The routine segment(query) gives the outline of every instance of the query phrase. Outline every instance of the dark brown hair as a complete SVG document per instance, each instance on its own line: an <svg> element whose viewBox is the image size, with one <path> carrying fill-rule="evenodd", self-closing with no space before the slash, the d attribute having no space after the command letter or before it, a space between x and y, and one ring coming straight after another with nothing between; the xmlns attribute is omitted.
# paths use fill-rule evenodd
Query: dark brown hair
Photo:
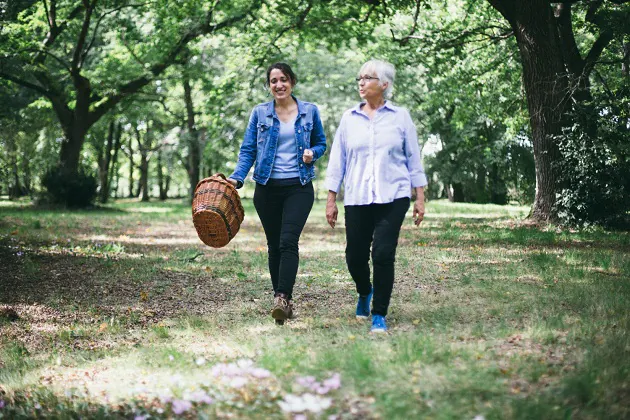
<svg viewBox="0 0 630 420"><path fill-rule="evenodd" d="M268 67L266 74L266 86L269 87L270 83L270 74L273 69L279 69L284 75L288 77L294 87L297 83L297 77L288 64L280 62L277 62Z"/></svg>

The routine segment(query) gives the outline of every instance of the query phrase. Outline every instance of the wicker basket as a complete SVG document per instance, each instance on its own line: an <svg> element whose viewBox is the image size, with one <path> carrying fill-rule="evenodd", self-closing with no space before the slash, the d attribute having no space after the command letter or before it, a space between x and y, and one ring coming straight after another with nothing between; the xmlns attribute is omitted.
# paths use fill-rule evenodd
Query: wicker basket
<svg viewBox="0 0 630 420"><path fill-rule="evenodd" d="M192 204L193 222L199 237L205 245L217 248L227 245L237 233L244 218L244 211L236 188L226 180L225 176L219 173L200 181L196 186Z"/></svg>

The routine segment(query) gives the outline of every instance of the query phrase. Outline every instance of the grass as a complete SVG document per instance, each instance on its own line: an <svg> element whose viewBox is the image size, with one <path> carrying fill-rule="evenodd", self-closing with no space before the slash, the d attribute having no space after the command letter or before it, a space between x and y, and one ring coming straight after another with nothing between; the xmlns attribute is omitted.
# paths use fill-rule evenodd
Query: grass
<svg viewBox="0 0 630 420"><path fill-rule="evenodd" d="M630 418L630 252L630 234L595 230L571 232L536 228L522 223L529 209L522 207L429 202L422 228L414 228L409 217L401 231L396 267L396 281L388 319L390 334L371 337L368 325L354 320L355 291L344 261L344 231L325 225L324 202L316 202L302 237L300 269L295 291L297 318L278 328L269 315L271 298L264 237L250 199L245 200L246 219L239 234L227 247L217 250L204 247L193 232L189 207L179 202L143 203L126 200L88 211L37 210L24 203L0 205L0 252L3 274L0 284L0 310L15 309L19 320L0 315L0 407L0 417L110 418L187 416L205 418L286 418L302 412L313 418L475 418ZM341 379L341 387L320 388L337 374ZM292 400L291 395L311 399L309 405ZM310 375L319 385L304 386L304 378Z"/></svg>

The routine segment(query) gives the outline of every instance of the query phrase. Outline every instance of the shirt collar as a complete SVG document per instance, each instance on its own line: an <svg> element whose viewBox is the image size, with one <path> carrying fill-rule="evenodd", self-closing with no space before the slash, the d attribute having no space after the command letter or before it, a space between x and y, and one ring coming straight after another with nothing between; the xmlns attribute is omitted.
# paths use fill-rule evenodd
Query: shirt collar
<svg viewBox="0 0 630 420"><path fill-rule="evenodd" d="M384 105L378 110L384 109L389 110L395 112L397 112L397 107L390 102L392 101L386 100L385 99ZM366 102L362 101L352 108L352 111L360 114L365 115L365 113L361 108L362 106L366 104Z"/></svg>

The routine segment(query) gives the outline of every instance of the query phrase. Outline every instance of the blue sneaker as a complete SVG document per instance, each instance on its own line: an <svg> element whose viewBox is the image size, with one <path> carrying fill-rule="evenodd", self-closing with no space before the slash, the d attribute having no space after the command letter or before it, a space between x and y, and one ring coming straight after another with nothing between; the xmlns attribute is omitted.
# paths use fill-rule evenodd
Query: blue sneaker
<svg viewBox="0 0 630 420"><path fill-rule="evenodd" d="M366 297L359 296L356 309L356 318L362 320L367 319L370 315L370 306L373 293L373 289Z"/></svg>
<svg viewBox="0 0 630 420"><path fill-rule="evenodd" d="M387 332L387 328L386 321L385 317L380 315L373 315L372 318L372 323L371 332L374 333L385 333Z"/></svg>

